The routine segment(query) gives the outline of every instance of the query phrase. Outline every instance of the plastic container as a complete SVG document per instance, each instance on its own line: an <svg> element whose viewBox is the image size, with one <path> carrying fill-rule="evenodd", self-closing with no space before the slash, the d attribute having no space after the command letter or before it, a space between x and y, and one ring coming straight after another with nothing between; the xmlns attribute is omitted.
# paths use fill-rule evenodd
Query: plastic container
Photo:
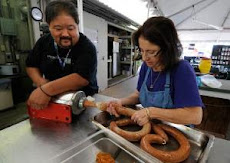
<svg viewBox="0 0 230 163"><path fill-rule="evenodd" d="M202 58L200 61L199 68L200 72L204 74L208 74L210 72L211 68L211 66L212 60L208 58Z"/></svg>
<svg viewBox="0 0 230 163"><path fill-rule="evenodd" d="M196 76L196 80L197 84L198 87L202 86L201 77L200 76Z"/></svg>
<svg viewBox="0 0 230 163"><path fill-rule="evenodd" d="M211 88L220 88L222 85L223 84L219 81L212 75L206 74L208 75L204 75L199 78L201 78L201 82L205 85Z"/></svg>

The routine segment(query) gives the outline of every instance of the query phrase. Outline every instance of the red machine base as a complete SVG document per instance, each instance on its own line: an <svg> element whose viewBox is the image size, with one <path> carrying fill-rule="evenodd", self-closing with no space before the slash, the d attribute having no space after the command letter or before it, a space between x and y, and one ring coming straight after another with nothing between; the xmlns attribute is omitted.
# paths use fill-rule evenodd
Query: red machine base
<svg viewBox="0 0 230 163"><path fill-rule="evenodd" d="M32 118L44 119L56 121L68 123L71 123L72 119L72 114L71 107L68 105L52 103L50 103L46 108L42 109L36 109L32 108L29 106L27 106L29 116Z"/></svg>

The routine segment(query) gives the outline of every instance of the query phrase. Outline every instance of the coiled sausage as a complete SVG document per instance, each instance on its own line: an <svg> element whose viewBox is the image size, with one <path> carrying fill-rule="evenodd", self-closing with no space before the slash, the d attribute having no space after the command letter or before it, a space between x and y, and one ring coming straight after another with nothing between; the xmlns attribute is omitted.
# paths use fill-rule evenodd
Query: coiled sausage
<svg viewBox="0 0 230 163"><path fill-rule="evenodd" d="M183 161L189 156L190 152L190 145L186 137L180 132L176 129L167 125L163 124L159 124L158 126L160 127L167 133L176 139L180 145L179 148L173 151L164 151L157 149L152 146L151 147L151 143L155 143L162 144L164 143L164 138L161 137L161 136L153 134L148 134L144 136L141 140L141 148L155 157L164 162L170 162L174 163Z"/></svg>
<svg viewBox="0 0 230 163"><path fill-rule="evenodd" d="M149 122L144 125L143 126L141 130L133 132L131 131L126 131L120 128L119 127L119 126L123 126L131 124L136 124L131 119L129 120L124 120L112 121L110 124L110 129L119 135L130 141L138 141L145 135L149 133L150 133L151 129L151 123ZM134 110L130 108L120 107L116 107L116 110L118 114L123 115L130 117L135 113L135 110Z"/></svg>
<svg viewBox="0 0 230 163"><path fill-rule="evenodd" d="M142 128L141 130L137 131L126 131L118 127L119 126L124 126L133 124L137 124L135 122L130 119L121 119L123 120L113 121L110 123L110 129L114 132L126 139L130 141L138 141L144 136L149 133L150 133L151 129L151 124L149 123L145 124Z"/></svg>

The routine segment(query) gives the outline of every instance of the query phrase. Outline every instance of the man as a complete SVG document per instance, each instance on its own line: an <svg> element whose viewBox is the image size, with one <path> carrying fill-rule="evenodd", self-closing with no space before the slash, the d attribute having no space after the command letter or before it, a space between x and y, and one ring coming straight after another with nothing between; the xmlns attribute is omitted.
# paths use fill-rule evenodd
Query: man
<svg viewBox="0 0 230 163"><path fill-rule="evenodd" d="M41 109L47 106L52 96L65 92L75 90L82 90L88 95L92 95L98 92L97 79L96 81L97 63L97 59L95 46L92 43L86 36L79 32L79 26L78 28L79 20L75 5L68 1L53 1L46 6L46 21L49 26L50 34L44 36L39 39L28 57L26 61L27 68L26 69L29 76L37 87L31 94L27 103L34 108Z"/></svg>

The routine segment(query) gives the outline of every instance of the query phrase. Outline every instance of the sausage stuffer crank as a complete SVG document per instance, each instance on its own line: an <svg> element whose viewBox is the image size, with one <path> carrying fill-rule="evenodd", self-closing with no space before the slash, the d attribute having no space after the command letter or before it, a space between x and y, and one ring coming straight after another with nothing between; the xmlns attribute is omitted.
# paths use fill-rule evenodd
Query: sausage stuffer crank
<svg viewBox="0 0 230 163"><path fill-rule="evenodd" d="M99 110L105 111L106 107L107 106L102 104L105 104L100 102L95 102L91 100L88 100L84 92L82 91L78 91L76 92L71 92L59 95L52 98L51 101L46 108L42 109L35 109L29 106L27 106L28 110L28 115L29 113L30 118L34 118L51 120L64 122L67 123L71 123L72 121L72 115L77 115L87 108L91 107L101 109Z"/></svg>

